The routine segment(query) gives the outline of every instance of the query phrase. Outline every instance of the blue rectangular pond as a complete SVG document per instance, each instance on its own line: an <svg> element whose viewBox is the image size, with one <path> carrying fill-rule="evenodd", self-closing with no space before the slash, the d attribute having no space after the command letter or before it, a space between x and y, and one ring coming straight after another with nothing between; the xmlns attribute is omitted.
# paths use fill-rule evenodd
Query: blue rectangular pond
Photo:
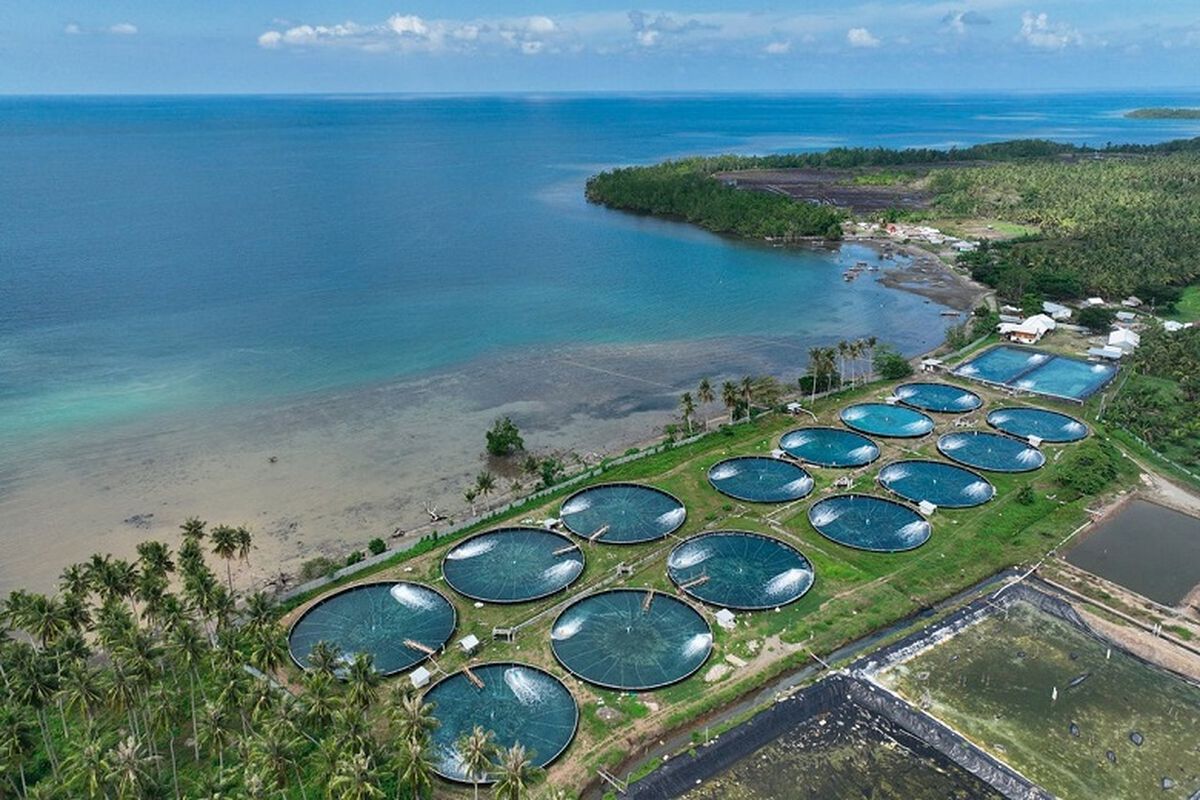
<svg viewBox="0 0 1200 800"><path fill-rule="evenodd" d="M1077 402L1081 402L1108 384L1116 376L1117 366L1054 354L1030 348L1007 345L997 345L956 368L952 374L986 383L1001 385L1013 389Z"/></svg>

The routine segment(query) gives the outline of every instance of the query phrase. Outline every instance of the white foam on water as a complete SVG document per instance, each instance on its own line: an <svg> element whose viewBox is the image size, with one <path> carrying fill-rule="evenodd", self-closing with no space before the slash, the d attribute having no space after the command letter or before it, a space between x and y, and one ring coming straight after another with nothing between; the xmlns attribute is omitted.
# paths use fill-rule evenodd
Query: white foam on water
<svg viewBox="0 0 1200 800"><path fill-rule="evenodd" d="M1106 373L1110 370L1106 365L1100 364L1095 364L1091 366L1091 371L1096 374Z"/></svg>
<svg viewBox="0 0 1200 800"><path fill-rule="evenodd" d="M710 478L715 481L719 481L726 480L740 474L741 471L739 467L733 464L723 464L716 467L710 471Z"/></svg>
<svg viewBox="0 0 1200 800"><path fill-rule="evenodd" d="M430 592L423 591L407 584L394 584L390 590L390 595L397 602L410 608L422 610L430 610L436 608L438 604L438 598Z"/></svg>
<svg viewBox="0 0 1200 800"><path fill-rule="evenodd" d="M1048 360L1052 356L1042 353L1037 353L1030 355L1027 359L1027 363L1032 364L1041 364Z"/></svg>
<svg viewBox="0 0 1200 800"><path fill-rule="evenodd" d="M981 500L991 496L992 492L992 487L988 482L981 480L977 480L963 487L962 492L967 498L974 500Z"/></svg>
<svg viewBox="0 0 1200 800"><path fill-rule="evenodd" d="M857 421L862 419L870 413L868 410L861 408L849 408L842 413L843 419L847 421Z"/></svg>
<svg viewBox="0 0 1200 800"><path fill-rule="evenodd" d="M468 542L453 549L446 557L450 560L463 560L473 558L493 550L497 543L494 538L480 538Z"/></svg>
<svg viewBox="0 0 1200 800"><path fill-rule="evenodd" d="M915 520L899 528L897 533L901 540L906 543L914 543L925 538L929 530L929 523L924 520Z"/></svg>
<svg viewBox="0 0 1200 800"><path fill-rule="evenodd" d="M690 568L704 562L713 555L711 548L695 545L682 547L669 557L669 566L674 569L681 570Z"/></svg>
<svg viewBox="0 0 1200 800"><path fill-rule="evenodd" d="M1072 420L1064 424L1061 429L1071 434L1078 434L1086 431L1086 426L1078 421Z"/></svg>
<svg viewBox="0 0 1200 800"><path fill-rule="evenodd" d="M969 408L974 406L976 401L975 396L969 393L964 393L954 400L953 404L960 408Z"/></svg>
<svg viewBox="0 0 1200 800"><path fill-rule="evenodd" d="M968 445L968 439L961 436L948 436L942 439L941 446L944 451L954 451L962 448Z"/></svg>
<svg viewBox="0 0 1200 800"><path fill-rule="evenodd" d="M682 650L682 654L685 659L690 659L708 651L712 645L713 638L711 633L698 633L689 638L683 645Z"/></svg>
<svg viewBox="0 0 1200 800"><path fill-rule="evenodd" d="M992 415L991 419L995 424L1000 425L1006 424L1012 419L1011 415L1004 413L997 413Z"/></svg>
<svg viewBox="0 0 1200 800"><path fill-rule="evenodd" d="M1035 385L1034 381L1029 379L1024 379L1016 382L1016 387L1021 389L1028 390L1032 390Z"/></svg>
<svg viewBox="0 0 1200 800"><path fill-rule="evenodd" d="M782 491L789 494L804 494L810 491L813 485L813 479L806 475L789 482L781 487Z"/></svg>
<svg viewBox="0 0 1200 800"><path fill-rule="evenodd" d="M813 514L811 522L815 527L820 528L833 523L842 515L842 509L826 505L821 507Z"/></svg>
<svg viewBox="0 0 1200 800"><path fill-rule="evenodd" d="M967 376L973 376L979 374L979 369L973 365L969 364L963 366L956 370L956 374Z"/></svg>
<svg viewBox="0 0 1200 800"><path fill-rule="evenodd" d="M882 480L886 482L891 481L899 481L909 477L911 471L907 466L901 465L893 465L883 470L880 476Z"/></svg>
<svg viewBox="0 0 1200 800"><path fill-rule="evenodd" d="M584 620L582 616L578 616L573 619L568 620L555 627L552 631L551 635L552 639L560 641L566 640L571 638L579 632L583 626Z"/></svg>
<svg viewBox="0 0 1200 800"><path fill-rule="evenodd" d="M910 387L902 387L897 388L894 393L898 397L902 399L907 399L912 397L917 394L917 389Z"/></svg>
<svg viewBox="0 0 1200 800"><path fill-rule="evenodd" d="M861 461L868 460L875 457L876 449L873 445L863 445L848 452L848 456L855 461Z"/></svg>
<svg viewBox="0 0 1200 800"><path fill-rule="evenodd" d="M786 594L794 593L810 574L807 570L800 568L791 568L777 575L768 582L765 587L766 594L773 597Z"/></svg>
<svg viewBox="0 0 1200 800"><path fill-rule="evenodd" d="M683 521L686 515L686 509L682 507L678 507L662 514L657 517L655 522L662 528L668 530L673 529Z"/></svg>
<svg viewBox="0 0 1200 800"><path fill-rule="evenodd" d="M575 497L568 501L562 508L561 515L564 516L576 514L586 510L591 507L592 503L590 499L586 497Z"/></svg>
<svg viewBox="0 0 1200 800"><path fill-rule="evenodd" d="M548 583L554 584L569 581L582 570L583 564L574 559L567 559L557 563L543 571L542 576Z"/></svg>
<svg viewBox="0 0 1200 800"><path fill-rule="evenodd" d="M1025 448L1017 456L1017 460L1024 465L1039 463L1043 459L1039 450L1032 448Z"/></svg>
<svg viewBox="0 0 1200 800"><path fill-rule="evenodd" d="M796 447L802 447L812 442L814 438L811 434L805 433L798 433L786 436L781 443L785 448Z"/></svg>
<svg viewBox="0 0 1200 800"><path fill-rule="evenodd" d="M928 420L920 419L906 424L901 428L907 433L915 433L924 432L930 430L932 426Z"/></svg>
<svg viewBox="0 0 1200 800"><path fill-rule="evenodd" d="M504 671L504 681L517 699L523 706L535 705L545 700L546 696L545 687L527 670L516 667L512 667Z"/></svg>

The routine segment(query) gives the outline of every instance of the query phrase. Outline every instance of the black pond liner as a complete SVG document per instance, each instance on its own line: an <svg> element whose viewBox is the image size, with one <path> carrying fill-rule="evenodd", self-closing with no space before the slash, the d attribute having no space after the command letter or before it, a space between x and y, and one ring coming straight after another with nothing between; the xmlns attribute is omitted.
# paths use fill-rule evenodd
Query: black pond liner
<svg viewBox="0 0 1200 800"><path fill-rule="evenodd" d="M451 638L456 626L456 612L449 600L435 589L424 584L406 581L373 581L343 588L320 599L306 610L292 625L288 634L289 655L298 667L307 670L306 658L318 642L324 641L336 648L347 658L358 652L369 652L374 658L375 668L383 677L399 673L425 661L429 654L404 644L408 639L436 651L441 650Z"/></svg>
<svg viewBox="0 0 1200 800"><path fill-rule="evenodd" d="M941 508L968 508L980 506L992 500L996 493L995 487L982 475L959 464L927 459L906 459L892 462L881 468L875 478L881 487L904 500L918 504L923 501L927 501Z"/></svg>
<svg viewBox="0 0 1200 800"><path fill-rule="evenodd" d="M470 599L489 603L510 604L534 601L562 591L575 582L584 572L585 556L572 537L540 528L520 527L503 527L476 534L462 541L447 551L442 560L442 573L451 588Z"/></svg>
<svg viewBox="0 0 1200 800"><path fill-rule="evenodd" d="M926 543L932 535L932 528L928 520L912 507L894 500L866 494L848 493L826 497L809 507L808 518L814 529L824 537L841 545L864 551L882 553L897 553L912 550ZM883 517L879 523L872 518Z"/></svg>
<svg viewBox="0 0 1200 800"><path fill-rule="evenodd" d="M777 608L796 601L810 590L815 580L814 566L798 549L780 539L754 532L738 530L718 530L699 534L679 543L667 557L668 578L680 589L697 600L715 606L744 611L753 611Z"/></svg>
<svg viewBox="0 0 1200 800"><path fill-rule="evenodd" d="M483 683L482 689L475 685L462 670L447 675L430 686L423 695L424 701L435 704L433 716L441 724L431 733L430 750L434 772L448 781L470 785L471 779L456 756L456 744L477 725L495 735L494 744L505 749L519 743L526 747L535 766L543 768L557 760L567 749L577 733L579 717L578 702L560 679L542 668L514 661L498 661L469 666L470 671ZM498 778L491 774L479 777L479 785L494 783Z"/></svg>
<svg viewBox="0 0 1200 800"><path fill-rule="evenodd" d="M716 491L738 500L761 503L783 503L802 499L812 492L815 483L809 473L796 463L767 456L737 456L717 462L708 470L707 477L710 484Z"/></svg>
<svg viewBox="0 0 1200 800"><path fill-rule="evenodd" d="M985 471L1005 473L1018 473L1035 471L1045 465L1046 458L1042 452L1025 441L1003 434L986 431L955 431L944 434L938 439L937 448L942 455L954 462L968 467Z"/></svg>
<svg viewBox="0 0 1200 800"><path fill-rule="evenodd" d="M1060 444L1079 441L1087 437L1090 431L1085 423L1070 415L1047 409L1025 406L1011 406L995 409L987 415L987 422L990 426L1003 433L1027 439L1031 436L1037 436L1044 442Z"/></svg>
<svg viewBox="0 0 1200 800"><path fill-rule="evenodd" d="M949 383L937 382L916 381L898 385L893 393L904 405L924 411L938 413L963 414L974 411L982 407L984 402L981 396L970 390Z"/></svg>
<svg viewBox="0 0 1200 800"><path fill-rule="evenodd" d="M622 588L606 590L582 597L569 605L560 613L551 626L551 649L562 667L579 679L600 687L622 691L650 691L683 681L701 668L713 650L713 630L697 610L681 599L657 590Z"/></svg>
<svg viewBox="0 0 1200 800"><path fill-rule="evenodd" d="M638 544L664 538L678 529L686 521L686 509L682 501L666 491L647 485L629 482L615 482L593 485L575 492L564 501L560 510L560 519L571 533L591 541L601 529L608 528L595 540L603 544Z"/></svg>
<svg viewBox="0 0 1200 800"><path fill-rule="evenodd" d="M833 468L855 468L869 465L880 457L880 448L874 441L859 433L841 428L822 426L813 426L794 429L782 435L779 441L780 448L796 459L815 466Z"/></svg>

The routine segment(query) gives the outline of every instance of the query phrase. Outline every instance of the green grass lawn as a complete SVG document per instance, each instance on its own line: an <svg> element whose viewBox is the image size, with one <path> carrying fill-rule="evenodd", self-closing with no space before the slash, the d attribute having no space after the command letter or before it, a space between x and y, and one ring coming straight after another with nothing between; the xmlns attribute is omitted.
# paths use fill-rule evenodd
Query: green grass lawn
<svg viewBox="0 0 1200 800"><path fill-rule="evenodd" d="M1172 319L1182 322L1193 322L1200 321L1200 285L1187 286L1183 291L1181 299L1176 303L1174 312L1168 316Z"/></svg>

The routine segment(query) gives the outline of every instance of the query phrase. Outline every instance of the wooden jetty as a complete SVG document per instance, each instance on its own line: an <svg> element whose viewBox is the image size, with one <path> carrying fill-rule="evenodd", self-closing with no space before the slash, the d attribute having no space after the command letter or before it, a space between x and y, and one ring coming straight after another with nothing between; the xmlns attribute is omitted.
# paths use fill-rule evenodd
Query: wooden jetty
<svg viewBox="0 0 1200 800"><path fill-rule="evenodd" d="M709 580L709 576L705 574L692 579L680 585L679 589L684 590L705 584Z"/></svg>
<svg viewBox="0 0 1200 800"><path fill-rule="evenodd" d="M603 525L594 532L589 538L589 542L592 543L596 542L603 535L608 532L610 525Z"/></svg>
<svg viewBox="0 0 1200 800"><path fill-rule="evenodd" d="M409 639L405 639L403 643L406 647L423 653L429 656L435 655L436 651L428 646L416 641Z"/></svg>
<svg viewBox="0 0 1200 800"><path fill-rule="evenodd" d="M643 613L649 611L654 598L654 594L653 590L648 590L645 595L642 606Z"/></svg>
<svg viewBox="0 0 1200 800"><path fill-rule="evenodd" d="M471 671L469 667L464 665L463 670L464 674L471 683L475 685L479 689L483 689L485 685L481 679Z"/></svg>
<svg viewBox="0 0 1200 800"><path fill-rule="evenodd" d="M573 542L554 551L553 554L556 557L568 554L577 549L577 547Z"/></svg>

